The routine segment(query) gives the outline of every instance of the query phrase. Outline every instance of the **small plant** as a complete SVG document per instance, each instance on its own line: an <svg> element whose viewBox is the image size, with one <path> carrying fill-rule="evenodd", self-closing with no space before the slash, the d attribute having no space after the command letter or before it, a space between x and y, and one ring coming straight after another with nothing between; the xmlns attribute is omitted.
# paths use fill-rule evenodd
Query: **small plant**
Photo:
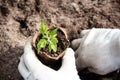
<svg viewBox="0 0 120 80"><path fill-rule="evenodd" d="M58 40L56 36L57 36L57 31L58 29L57 28L52 30L49 30L47 25L45 24L43 20L41 22L41 26L39 30L39 32L40 32L42 36L40 40L39 40L37 44L37 48L38 54L42 48L48 47L49 52L51 52L53 50L55 53L57 50L57 46Z"/></svg>
<svg viewBox="0 0 120 80"><path fill-rule="evenodd" d="M62 63L62 59L64 55L66 50L69 46L70 43L67 36L66 30L64 30L64 29L60 27L56 27L52 26L50 28L45 24L43 20L42 19L40 27L39 32L35 32L37 33L33 36L32 42L33 50L34 50L37 57L42 63L51 68L56 70L60 69Z"/></svg>

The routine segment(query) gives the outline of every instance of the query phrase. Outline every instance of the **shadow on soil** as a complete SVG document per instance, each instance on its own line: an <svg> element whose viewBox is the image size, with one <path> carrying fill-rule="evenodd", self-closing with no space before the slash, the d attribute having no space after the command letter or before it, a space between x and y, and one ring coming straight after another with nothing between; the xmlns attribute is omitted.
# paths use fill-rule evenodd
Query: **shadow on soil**
<svg viewBox="0 0 120 80"><path fill-rule="evenodd" d="M87 69L86 69L82 70L82 71L78 73L81 79L82 80L120 80L120 74L119 70L113 72L109 74L103 76L89 72Z"/></svg>

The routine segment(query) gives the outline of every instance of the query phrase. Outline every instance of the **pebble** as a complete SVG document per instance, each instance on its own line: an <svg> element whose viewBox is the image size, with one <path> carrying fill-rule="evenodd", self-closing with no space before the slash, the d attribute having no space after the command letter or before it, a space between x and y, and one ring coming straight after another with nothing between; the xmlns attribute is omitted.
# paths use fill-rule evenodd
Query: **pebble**
<svg viewBox="0 0 120 80"><path fill-rule="evenodd" d="M58 55L58 54L54 54L56 58Z"/></svg>

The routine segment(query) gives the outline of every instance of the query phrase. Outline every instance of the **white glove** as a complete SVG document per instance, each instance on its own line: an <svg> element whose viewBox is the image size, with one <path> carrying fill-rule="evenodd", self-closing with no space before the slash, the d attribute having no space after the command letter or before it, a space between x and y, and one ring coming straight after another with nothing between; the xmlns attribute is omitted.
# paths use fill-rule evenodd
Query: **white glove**
<svg viewBox="0 0 120 80"><path fill-rule="evenodd" d="M98 29L94 28L90 30L83 30L81 33L82 38L77 39L72 41L72 48L75 49L76 49L75 54L76 60L76 64L78 71L84 68L88 68L89 71L102 75L104 75L111 72L116 70L120 68L120 30L118 29L105 29L101 28L100 30L100 28Z"/></svg>
<svg viewBox="0 0 120 80"><path fill-rule="evenodd" d="M74 51L72 49L68 48L63 58L62 64L61 68L57 71L50 68L42 64L37 58L33 50L32 49L31 42L31 38L29 38L26 43L24 50L24 53L21 58L20 61L18 68L18 69L20 73L23 77L26 80L80 80L78 75L77 72L75 64Z"/></svg>

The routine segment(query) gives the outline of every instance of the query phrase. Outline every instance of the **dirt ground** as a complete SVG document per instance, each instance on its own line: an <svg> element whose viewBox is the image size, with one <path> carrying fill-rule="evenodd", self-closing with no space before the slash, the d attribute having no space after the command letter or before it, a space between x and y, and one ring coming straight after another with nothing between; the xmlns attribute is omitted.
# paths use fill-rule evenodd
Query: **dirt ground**
<svg viewBox="0 0 120 80"><path fill-rule="evenodd" d="M81 30L86 29L90 29L94 27L99 28L120 28L120 0L0 0L0 80L23 80L19 73L17 68L18 66L20 56L23 54L23 50L25 42L26 39L30 36L34 35L35 32L39 29L40 23L40 22L43 18L47 24L50 25L54 24L54 25L62 27L66 29L69 37L70 41L76 38L78 38L79 35ZM116 80L120 80L120 75L115 72L112 73L104 76L97 75L83 70L82 72L79 72L79 74L83 80Z"/></svg>

